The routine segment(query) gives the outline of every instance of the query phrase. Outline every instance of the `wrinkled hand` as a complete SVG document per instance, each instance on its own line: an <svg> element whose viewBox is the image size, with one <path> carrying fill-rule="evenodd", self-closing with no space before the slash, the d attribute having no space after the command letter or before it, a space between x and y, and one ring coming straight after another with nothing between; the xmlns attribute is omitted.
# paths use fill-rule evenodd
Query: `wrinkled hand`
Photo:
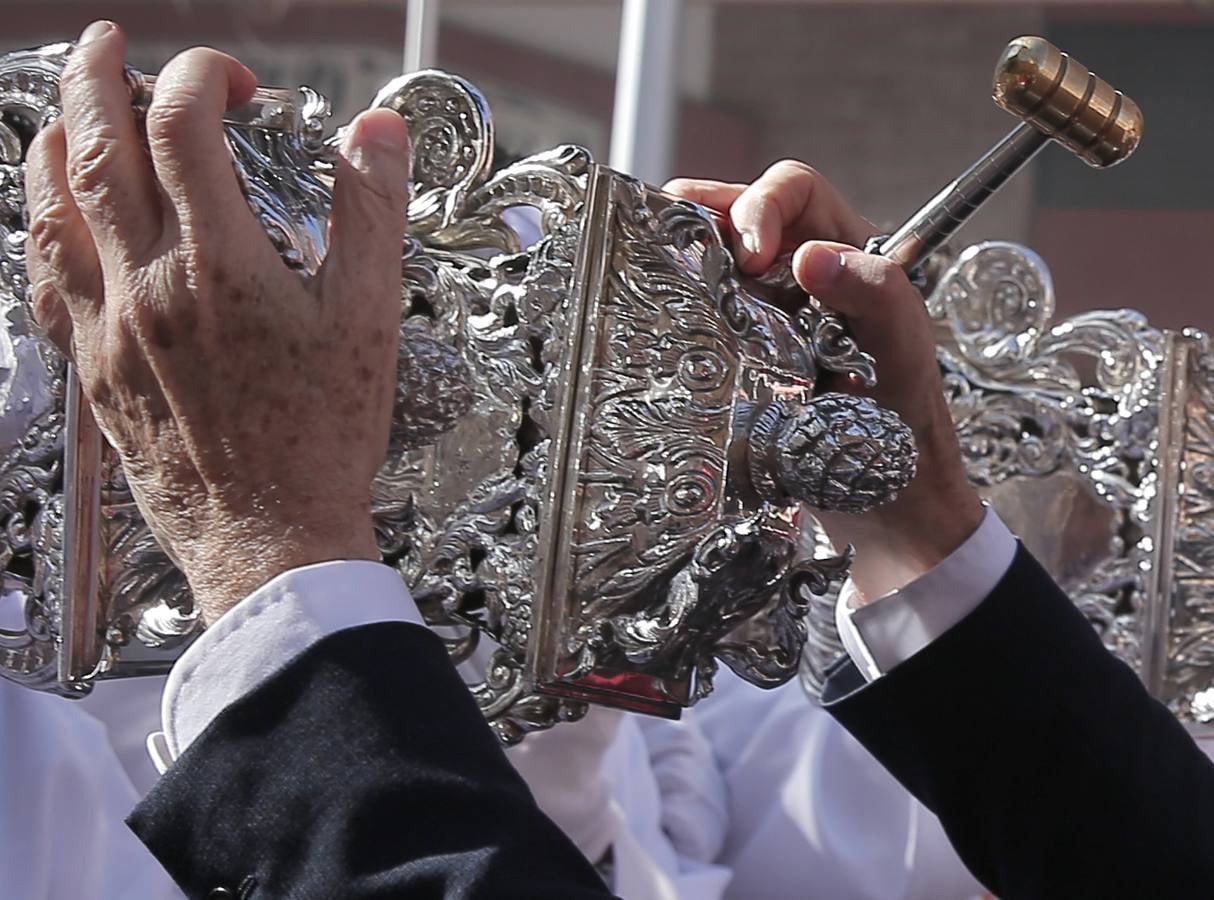
<svg viewBox="0 0 1214 900"><path fill-rule="evenodd" d="M966 477L953 424L944 398L931 324L922 298L896 263L858 250L877 229L855 212L821 174L802 163L787 161L775 164L750 186L680 178L664 186L666 191L704 205L728 217L740 268L753 275L767 270L782 252L793 250L793 275L800 286L825 306L844 315L860 347L875 357L878 385L868 393L876 402L898 413L914 433L919 452L918 475L893 503L861 515L818 514L836 545L855 544L858 553L851 574L861 593L871 600L905 584L932 568L974 532L982 517L981 503ZM858 384L830 382L829 389L859 392Z"/></svg>
<svg viewBox="0 0 1214 900"><path fill-rule="evenodd" d="M124 36L109 22L87 28L62 77L63 119L39 133L28 154L27 189L31 223L27 249L36 318L70 357L99 425L119 454L136 502L158 540L185 572L206 620L211 622L257 586L287 568L334 558L378 558L369 512L370 484L386 453L401 312L399 282L409 163L404 120L387 110L362 114L350 130L338 162L328 256L320 272L308 281L284 266L241 193L220 124L225 109L249 100L257 84L252 73L230 57L209 49L192 49L171 60L157 80L142 142L123 77Z"/></svg>

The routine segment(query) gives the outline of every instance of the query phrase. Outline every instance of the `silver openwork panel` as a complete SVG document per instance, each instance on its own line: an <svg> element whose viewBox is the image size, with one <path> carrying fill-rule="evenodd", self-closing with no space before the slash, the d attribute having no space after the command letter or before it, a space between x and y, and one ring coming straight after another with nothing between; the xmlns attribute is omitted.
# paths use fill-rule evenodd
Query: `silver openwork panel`
<svg viewBox="0 0 1214 900"><path fill-rule="evenodd" d="M414 151L408 239L402 258L401 364L390 454L373 488L373 513L384 560L399 571L455 661L473 666L471 689L502 741L581 715L588 700L671 716L709 691L718 659L758 685L776 685L794 675L805 636L806 605L847 569L844 557L815 558L801 546L802 503L858 511L890 499L913 475L914 447L900 420L865 399L813 392L822 369L871 377L872 365L837 320L799 299L784 312L784 290L740 277L709 213L596 164L581 147L560 147L494 171L492 120L474 87L444 72L420 72L388 84L372 102L408 119ZM63 362L29 319L23 271L22 147L57 110L57 77L72 47L57 45L0 59L3 202L4 405L0 503L6 595L21 608L19 625L1 633L4 675L47 690L83 691L91 678L163 669L199 628L188 586L150 535ZM327 104L315 93L265 90L227 119L229 147L251 207L288 265L309 273L322 261L337 136L324 137ZM132 104L145 109L155 79L131 72ZM513 224L520 208L532 209L538 236L524 241Z"/></svg>
<svg viewBox="0 0 1214 900"><path fill-rule="evenodd" d="M1204 334L1153 329L1142 315L1130 310L1095 311L1054 322L1054 292L1047 267L1034 252L1014 244L991 242L974 245L946 264L926 302L936 325L945 387L970 479L1092 622L1108 648L1138 671L1150 690L1187 722L1214 722L1214 432L1214 364ZM817 615L801 676L811 691L819 686L824 668L840 649L830 616ZM813 601L829 609L830 597Z"/></svg>

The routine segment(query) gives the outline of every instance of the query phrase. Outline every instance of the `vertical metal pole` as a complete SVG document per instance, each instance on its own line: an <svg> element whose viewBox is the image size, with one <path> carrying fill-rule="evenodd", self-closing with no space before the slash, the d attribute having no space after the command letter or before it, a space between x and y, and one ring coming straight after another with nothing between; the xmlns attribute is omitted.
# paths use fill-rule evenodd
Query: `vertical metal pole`
<svg viewBox="0 0 1214 900"><path fill-rule="evenodd" d="M670 177L677 131L678 71L678 49L682 0L624 0L609 159L610 166L650 183L660 184Z"/></svg>
<svg viewBox="0 0 1214 900"><path fill-rule="evenodd" d="M405 41L403 63L403 72L407 73L435 66L437 61L438 28L440 16L441 0L407 0L405 30Z"/></svg>

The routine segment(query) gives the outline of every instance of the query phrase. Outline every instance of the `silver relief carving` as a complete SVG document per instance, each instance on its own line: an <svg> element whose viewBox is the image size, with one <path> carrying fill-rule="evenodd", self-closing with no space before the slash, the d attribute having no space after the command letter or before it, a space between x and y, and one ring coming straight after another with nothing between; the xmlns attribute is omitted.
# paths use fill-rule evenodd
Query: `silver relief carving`
<svg viewBox="0 0 1214 900"><path fill-rule="evenodd" d="M407 118L413 140L413 189L401 279L403 322L390 453L373 487L373 516L384 561L398 570L503 743L583 714L588 700L670 715L708 692L719 659L756 684L772 687L795 674L809 607L846 569L849 557L807 552L801 541L804 502L857 511L888 500L911 478L916 453L905 425L866 399L813 392L822 369L872 377L871 364L837 319L808 304L792 317L764 298L788 301L787 290L740 277L709 213L598 165L579 147L559 147L494 172L492 120L476 88L446 73L427 71L393 81L372 101ZM0 130L6 208L3 270L9 341L44 397L38 415L12 421L11 459L1 473L7 585L28 597L22 631L1 633L5 675L49 689L76 690L98 676L162 669L200 627L187 585L141 520L112 452L90 470L81 426L64 426L65 364L29 321L23 281L20 154L28 133ZM251 207L288 266L313 274L322 261L338 133L324 138L327 103L316 94L262 89L247 107L231 112L226 127L233 160ZM0 66L0 105L30 134L57 113L56 80L70 45L8 56ZM95 537L99 564L84 574L96 587L63 592L64 536L86 549ZM521 207L533 208L539 235L523 239L511 222ZM155 78L131 72L134 107L145 109ZM96 482L62 473L65 441ZM64 510L95 512L95 532L66 520Z"/></svg>
<svg viewBox="0 0 1214 900"><path fill-rule="evenodd" d="M1181 358L1176 362L1183 367L1185 388L1168 398L1173 412L1182 420L1175 425L1182 432L1178 472L1161 487L1176 498L1175 518L1171 525L1170 565L1164 585L1171 590L1160 601L1156 618L1166 636L1160 647L1158 694L1181 717L1207 726L1214 725L1214 360L1207 335L1193 330L1172 338Z"/></svg>

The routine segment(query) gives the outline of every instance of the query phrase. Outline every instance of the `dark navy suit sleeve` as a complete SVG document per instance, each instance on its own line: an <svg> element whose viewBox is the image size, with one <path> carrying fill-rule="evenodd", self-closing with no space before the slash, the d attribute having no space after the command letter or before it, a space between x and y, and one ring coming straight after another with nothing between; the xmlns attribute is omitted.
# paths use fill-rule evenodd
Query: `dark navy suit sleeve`
<svg viewBox="0 0 1214 900"><path fill-rule="evenodd" d="M827 679L823 700L828 710L940 819L960 855L972 872L1002 900L1053 898L1214 898L1214 767L1168 710L1150 697L1134 673L1105 650L1090 624L1022 546L1006 576L974 612L922 651L867 685L851 662L838 665Z"/></svg>
<svg viewBox="0 0 1214 900"><path fill-rule="evenodd" d="M583 856L541 811L503 753L436 636L413 624L381 623L339 632L316 644L262 686L225 709L185 751L127 821L189 897L228 896L252 900L366 898L492 898L496 900L577 900L612 896Z"/></svg>

